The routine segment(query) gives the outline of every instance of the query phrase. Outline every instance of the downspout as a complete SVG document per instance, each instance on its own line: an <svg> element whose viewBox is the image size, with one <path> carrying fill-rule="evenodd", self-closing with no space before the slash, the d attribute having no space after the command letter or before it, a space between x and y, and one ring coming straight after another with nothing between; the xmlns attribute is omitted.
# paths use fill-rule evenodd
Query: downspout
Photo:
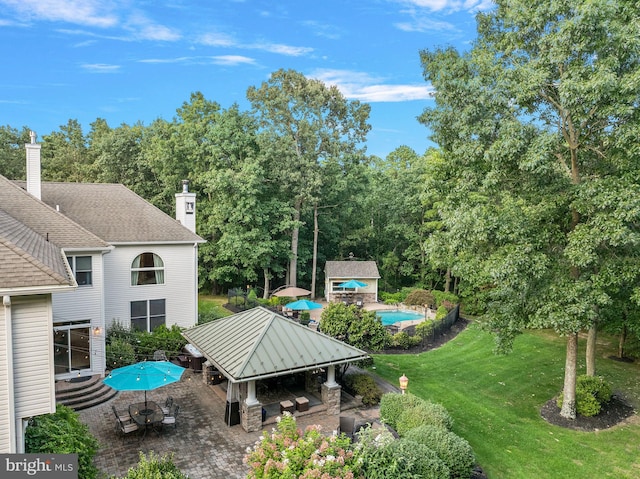
<svg viewBox="0 0 640 479"><path fill-rule="evenodd" d="M194 321L194 325L198 325L198 285L199 281L198 279L199 275L198 266L198 244L197 241L194 245L194 310L195 316Z"/></svg>
<svg viewBox="0 0 640 479"><path fill-rule="evenodd" d="M16 433L16 428L18 421L15 417L15 402L14 379L13 354L12 323L11 297L5 294L3 301L5 324L6 346L5 357L7 368L8 388L7 392L8 398L9 429L10 445L10 453L23 452L24 447L22 441L18 441L19 437Z"/></svg>

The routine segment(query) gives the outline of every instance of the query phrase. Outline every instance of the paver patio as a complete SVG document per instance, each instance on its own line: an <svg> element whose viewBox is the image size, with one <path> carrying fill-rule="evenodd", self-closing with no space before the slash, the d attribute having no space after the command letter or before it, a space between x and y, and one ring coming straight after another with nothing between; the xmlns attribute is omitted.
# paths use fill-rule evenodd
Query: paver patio
<svg viewBox="0 0 640 479"><path fill-rule="evenodd" d="M159 436L152 432L148 433L143 441L138 441L137 436L128 437L124 440L115 431L115 418L111 408L112 404L119 410L126 410L129 404L142 400L144 392L122 392L113 399L101 405L80 411L80 417L102 444L95 460L96 466L108 476L123 477L130 467L137 465L140 452L161 454L172 453L174 463L192 479L230 479L247 477L248 468L243 462L243 457L248 447L252 447L263 431L248 433L239 425L229 427L224 422L225 400L210 386L205 384L200 374L187 370L181 381L147 393L148 399L163 404L168 394L174 398L174 403L180 405L177 429L166 428ZM298 417L299 428L318 423L326 433L330 434L337 429L340 417L320 412ZM378 408L357 407L342 413L356 418L356 423L363 422L374 423L378 418ZM269 432L274 426L270 424L263 427Z"/></svg>

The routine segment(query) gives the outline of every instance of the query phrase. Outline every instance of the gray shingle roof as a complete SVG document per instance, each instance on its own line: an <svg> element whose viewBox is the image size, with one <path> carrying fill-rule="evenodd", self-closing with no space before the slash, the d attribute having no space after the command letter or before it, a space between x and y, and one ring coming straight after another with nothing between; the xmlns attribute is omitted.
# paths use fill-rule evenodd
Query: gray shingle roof
<svg viewBox="0 0 640 479"><path fill-rule="evenodd" d="M281 375L364 359L368 356L366 352L304 326L262 307L258 307L228 317L219 319L184 331L183 336L201 351L205 357L230 379L239 382Z"/></svg>
<svg viewBox="0 0 640 479"><path fill-rule="evenodd" d="M77 286L69 271L61 249L41 236L0 209L0 290L53 286Z"/></svg>
<svg viewBox="0 0 640 479"><path fill-rule="evenodd" d="M60 212L104 240L113 243L134 243L157 242L167 243L182 242L203 242L203 239L157 208L121 184L42 182L42 201L55 208L59 206Z"/></svg>
<svg viewBox="0 0 640 479"><path fill-rule="evenodd" d="M110 245L92 233L39 200L28 193L13 182L0 175L0 209L45 239L61 248L70 249L81 248L107 249Z"/></svg>
<svg viewBox="0 0 640 479"><path fill-rule="evenodd" d="M325 274L326 278L334 278L365 279L363 278L379 279L380 275L375 261L327 261L325 265Z"/></svg>

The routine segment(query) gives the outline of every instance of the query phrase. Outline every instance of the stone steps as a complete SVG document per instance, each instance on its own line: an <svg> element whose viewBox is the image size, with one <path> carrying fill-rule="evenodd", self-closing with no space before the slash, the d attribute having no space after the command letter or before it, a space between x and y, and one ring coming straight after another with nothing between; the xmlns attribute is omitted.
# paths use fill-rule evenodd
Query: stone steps
<svg viewBox="0 0 640 479"><path fill-rule="evenodd" d="M94 375L88 379L77 382L73 381L57 381L55 385L56 393L56 402L72 408L77 411L95 406L103 403L111 399L116 396L119 392L104 384L100 375Z"/></svg>

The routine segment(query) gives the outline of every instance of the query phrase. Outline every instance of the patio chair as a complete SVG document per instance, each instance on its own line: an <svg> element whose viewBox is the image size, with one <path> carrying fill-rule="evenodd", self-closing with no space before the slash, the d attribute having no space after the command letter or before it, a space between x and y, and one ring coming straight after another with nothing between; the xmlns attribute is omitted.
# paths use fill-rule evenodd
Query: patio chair
<svg viewBox="0 0 640 479"><path fill-rule="evenodd" d="M166 354L164 350L157 350L154 352L153 359L155 361L168 361Z"/></svg>
<svg viewBox="0 0 640 479"><path fill-rule="evenodd" d="M122 435L123 443L128 435L132 434L139 430L139 428L137 424L133 422L127 423L124 422L118 418L116 426L120 434Z"/></svg>
<svg viewBox="0 0 640 479"><path fill-rule="evenodd" d="M164 417L161 424L164 429L165 424L166 425L172 425L176 430L177 428L177 418L179 411L179 405L175 405L170 413Z"/></svg>
<svg viewBox="0 0 640 479"><path fill-rule="evenodd" d="M173 405L173 397L169 395L166 399L164 406L160 406L165 416L169 415L172 407Z"/></svg>
<svg viewBox="0 0 640 479"><path fill-rule="evenodd" d="M355 423L355 418L347 416L340 416L338 430L338 434L345 434L348 438L353 439L354 435Z"/></svg>
<svg viewBox="0 0 640 479"><path fill-rule="evenodd" d="M127 412L121 411L117 411L116 407L112 403L112 409L117 420L122 422L126 424L129 423L133 422L131 417L129 413Z"/></svg>

